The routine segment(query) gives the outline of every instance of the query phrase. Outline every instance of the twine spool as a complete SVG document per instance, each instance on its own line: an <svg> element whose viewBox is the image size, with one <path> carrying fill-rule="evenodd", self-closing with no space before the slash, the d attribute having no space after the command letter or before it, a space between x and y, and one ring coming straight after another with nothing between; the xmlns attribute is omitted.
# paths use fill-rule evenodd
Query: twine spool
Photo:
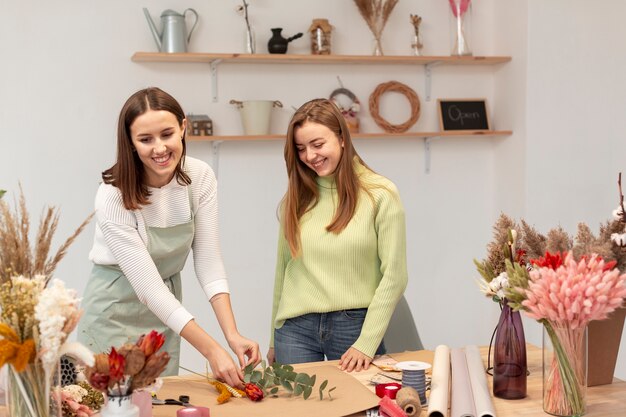
<svg viewBox="0 0 626 417"><path fill-rule="evenodd" d="M401 407L408 417L419 416L422 410L421 403L418 392L414 388L410 387L404 387L400 389L396 395L396 403Z"/></svg>
<svg viewBox="0 0 626 417"><path fill-rule="evenodd" d="M374 91L370 96L369 101L370 112L377 125L387 132L392 133L401 133L405 132L416 123L420 115L420 101L415 91L406 85L396 81L390 81L378 85ZM411 116L406 122L396 125L390 123L380 116L379 109L379 100L381 95L390 91L398 92L405 95L411 106Z"/></svg>

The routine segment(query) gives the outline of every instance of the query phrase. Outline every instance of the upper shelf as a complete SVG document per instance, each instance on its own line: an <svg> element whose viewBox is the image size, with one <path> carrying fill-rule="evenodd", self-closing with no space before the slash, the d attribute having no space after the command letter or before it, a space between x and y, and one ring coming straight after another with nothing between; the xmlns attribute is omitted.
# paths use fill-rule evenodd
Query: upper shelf
<svg viewBox="0 0 626 417"><path fill-rule="evenodd" d="M463 136L484 136L488 137L499 136L507 136L513 133L509 130L505 130L491 131L455 131L433 132L416 132L394 133L352 133L351 137L357 139L403 138L427 138L440 137ZM270 134L268 135L227 135L205 136L186 136L187 140L192 141L252 141L275 140L284 140L286 135L278 134Z"/></svg>
<svg viewBox="0 0 626 417"><path fill-rule="evenodd" d="M169 62L192 63L212 63L217 61L222 63L267 64L368 64L395 65L399 64L428 65L439 64L450 65L495 65L511 61L511 56L412 56L390 55L380 56L358 55L317 55L277 54L250 54L228 53L167 53L137 52L131 57L134 62Z"/></svg>

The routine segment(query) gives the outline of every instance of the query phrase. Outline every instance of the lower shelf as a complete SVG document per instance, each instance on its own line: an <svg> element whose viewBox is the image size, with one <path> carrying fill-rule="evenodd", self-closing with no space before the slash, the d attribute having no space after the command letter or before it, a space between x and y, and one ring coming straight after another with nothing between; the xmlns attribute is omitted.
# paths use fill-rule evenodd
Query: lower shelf
<svg viewBox="0 0 626 417"><path fill-rule="evenodd" d="M511 130L474 130L470 131L417 132L391 133L353 133L351 138L358 139L408 138L406 139L418 138L424 140L424 169L426 174L430 174L431 151L430 146L432 138L449 137L477 136L486 137L509 136L513 133ZM285 140L285 135L274 134L268 135L230 135L208 136L187 136L187 140L194 142L212 142L213 152L213 166L217 176L217 169L219 165L219 148L221 143L225 141L256 141L279 140Z"/></svg>
<svg viewBox="0 0 626 417"><path fill-rule="evenodd" d="M513 132L509 130L499 130L495 131L491 130L486 131L482 130L473 130L471 131L416 132L392 133L356 133L352 134L352 138L359 139L401 138L423 138L440 137L463 136L484 136L488 137L495 136L507 136L512 134ZM187 136L187 140L192 141L254 141L277 140L284 140L286 135L278 134L270 134L268 135L227 135L205 136Z"/></svg>

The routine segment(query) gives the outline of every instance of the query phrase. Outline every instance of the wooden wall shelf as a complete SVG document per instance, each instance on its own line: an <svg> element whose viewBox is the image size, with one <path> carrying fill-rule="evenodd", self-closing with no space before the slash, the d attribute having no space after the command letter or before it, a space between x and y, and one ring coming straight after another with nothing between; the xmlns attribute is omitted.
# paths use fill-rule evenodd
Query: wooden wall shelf
<svg viewBox="0 0 626 417"><path fill-rule="evenodd" d="M434 132L416 132L394 133L354 133L350 136L355 139L372 139L395 138L423 138L463 136L483 136L487 137L500 136L507 136L513 133L509 130L493 131L456 131ZM214 141L255 141L278 140L284 140L286 135L278 134L272 134L268 135L226 135L204 136L187 136L186 139L191 142Z"/></svg>
<svg viewBox="0 0 626 417"><path fill-rule="evenodd" d="M434 132L416 132L394 133L356 133L352 134L352 139L381 139L392 138L423 139L424 147L424 170L426 174L430 173L431 150L430 148L431 142L434 138L453 137L486 137L509 136L514 132L507 130L501 130L491 131L456 131ZM208 136L187 136L187 140L191 142L211 142L213 149L213 161L212 165L216 172L219 165L219 149L222 142L229 141L254 141L285 140L285 135L277 134L270 134L268 135L230 135Z"/></svg>
<svg viewBox="0 0 626 417"><path fill-rule="evenodd" d="M262 64L357 64L406 65L410 64L417 65L494 65L511 61L511 56L466 56L462 57L450 56L410 56L392 55L380 56L358 55L311 55L283 54L250 54L228 53L168 53L136 52L132 57L133 62L166 62L189 63L213 63L217 61L224 63Z"/></svg>

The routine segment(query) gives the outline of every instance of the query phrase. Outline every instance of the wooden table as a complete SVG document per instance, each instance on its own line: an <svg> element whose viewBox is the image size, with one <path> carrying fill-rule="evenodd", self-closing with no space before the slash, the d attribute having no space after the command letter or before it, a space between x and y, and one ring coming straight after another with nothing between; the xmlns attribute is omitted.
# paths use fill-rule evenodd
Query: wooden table
<svg viewBox="0 0 626 417"><path fill-rule="evenodd" d="M506 400L495 398L493 400L498 417L549 416L542 410L542 366L541 349L528 344L527 353L530 374L528 378L527 398L519 400ZM588 388L586 397L587 407L586 417L626 417L626 382L616 379L612 384L592 387ZM164 377L164 386L159 393L159 398L177 398L180 393L168 389L168 381L182 381L189 380L189 385L203 383L195 376ZM400 354L390 355L403 360L413 359L431 362L433 353L425 351L405 352ZM365 385L373 392L374 388L368 380L380 370L372 366L369 370L351 374L358 380ZM174 417L179 406L154 406L153 411L154 417ZM483 347L481 351L484 363L487 364L487 348ZM306 367L337 363L335 362L321 362L312 364L306 364ZM0 417L4 417L6 414L3 407L0 407ZM366 413L358 413L350 417L364 416ZM488 382L491 389L492 377L488 376ZM213 409L214 404L205 404ZM426 410L420 415L426 417Z"/></svg>
<svg viewBox="0 0 626 417"><path fill-rule="evenodd" d="M542 405L542 349L528 344L527 351L527 357L530 374L528 378L527 397L520 400L506 400L495 398L493 400L497 415L499 417L548 416L543 410ZM587 388L587 412L584 416L593 417L626 417L626 382L616 379L613 383L606 385ZM412 359L432 362L433 353L424 351L418 352L406 352L392 356L404 360ZM369 370L351 374L374 393L374 386L368 383L372 376L380 371L372 366ZM176 406L160 406L154 408L154 417L170 417L175 415ZM165 399L164 394L177 399L177 394L167 391L167 378L165 378L165 384L159 396ZM482 347L481 351L485 365L487 362L487 347ZM307 367L319 365L337 363L336 362L321 362L307 365ZM488 382L491 389L492 386L492 377L488 375ZM365 412L350 417L365 416ZM424 417L427 415L425 409L420 416ZM169 377L171 378L190 378L192 377Z"/></svg>

